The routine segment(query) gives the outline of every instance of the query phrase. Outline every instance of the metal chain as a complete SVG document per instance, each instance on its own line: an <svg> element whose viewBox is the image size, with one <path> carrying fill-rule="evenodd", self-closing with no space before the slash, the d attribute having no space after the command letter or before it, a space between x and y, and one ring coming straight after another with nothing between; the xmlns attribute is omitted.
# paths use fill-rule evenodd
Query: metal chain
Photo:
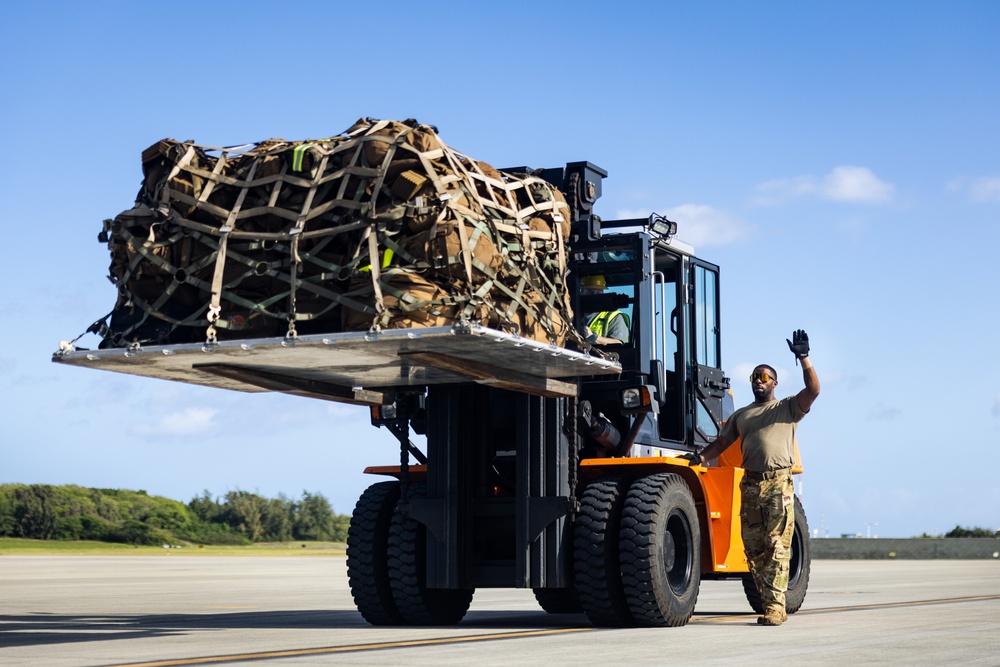
<svg viewBox="0 0 1000 667"><path fill-rule="evenodd" d="M579 510L579 500L577 494L579 459L578 436L578 421L577 417L578 405L578 396L572 396L572 411L570 417L571 427L570 431L569 456L569 468L568 479L570 488L569 493L571 501L571 506L570 519L574 519Z"/></svg>

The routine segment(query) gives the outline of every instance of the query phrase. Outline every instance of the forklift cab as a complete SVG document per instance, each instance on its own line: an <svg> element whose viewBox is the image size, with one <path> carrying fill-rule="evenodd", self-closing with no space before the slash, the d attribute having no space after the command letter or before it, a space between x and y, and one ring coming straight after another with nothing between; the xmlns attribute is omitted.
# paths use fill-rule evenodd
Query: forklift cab
<svg viewBox="0 0 1000 667"><path fill-rule="evenodd" d="M653 222L664 219L652 215L650 219L601 221L602 238L578 243L574 273L578 286L592 276L602 275L608 288L599 295L578 287L577 326L585 326L588 314L616 310L626 315L630 324L630 341L621 345L596 346L601 352L617 356L624 370L617 380L597 379L585 381L582 395L624 433L632 429L631 419L644 419L629 456L659 456L666 452L703 447L718 435L723 420L733 409L728 379L721 370L719 267L694 257L692 247L658 231ZM654 387L654 410L643 415L623 415L617 405L617 389L628 384L644 384Z"/></svg>

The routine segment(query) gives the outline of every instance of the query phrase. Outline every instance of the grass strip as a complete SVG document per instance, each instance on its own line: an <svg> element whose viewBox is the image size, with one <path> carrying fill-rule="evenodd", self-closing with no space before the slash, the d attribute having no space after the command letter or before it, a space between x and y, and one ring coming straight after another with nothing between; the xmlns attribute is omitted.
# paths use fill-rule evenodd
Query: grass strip
<svg viewBox="0 0 1000 667"><path fill-rule="evenodd" d="M1 537L0 542L0 557L20 555L85 556L158 556L169 557L213 556L282 557L298 556L309 557L345 557L346 544L333 542L309 542L259 543L248 545L208 545L186 544L179 547L146 546L90 541L41 540Z"/></svg>

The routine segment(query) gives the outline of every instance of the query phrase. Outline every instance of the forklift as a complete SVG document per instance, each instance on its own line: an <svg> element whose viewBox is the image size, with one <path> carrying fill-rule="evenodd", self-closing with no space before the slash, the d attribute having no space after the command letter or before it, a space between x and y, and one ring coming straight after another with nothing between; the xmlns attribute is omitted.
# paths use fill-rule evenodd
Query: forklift
<svg viewBox="0 0 1000 667"><path fill-rule="evenodd" d="M692 466L678 455L699 450L714 439L733 408L729 379L722 371L719 266L695 257L692 247L676 239L677 224L655 214L646 219L603 220L592 211L607 172L587 161L534 172L565 192L574 214L569 280L578 329L588 314L621 312L629 326L628 341L592 346L585 355L613 362L597 369L580 364L579 373L546 383L517 382L544 369L544 348L522 363L484 349L479 361L495 374L467 382L398 388L393 403L371 407L373 425L387 427L400 441L400 466L369 467L365 472L395 478L374 484L360 497L351 520L347 551L349 580L354 599L365 620L376 625L447 625L461 621L477 588L531 588L542 608L551 613L584 612L593 624L604 626L681 626L692 617L702 579L740 579L751 607L761 614L762 604L748 571L740 533L739 484L743 474L739 447L733 447L708 466ZM808 522L798 497L786 609L794 614L804 601L810 570ZM409 432L426 436L426 454L413 445ZM600 294L580 287L589 281L606 287ZM797 449L795 473L802 471Z"/></svg>

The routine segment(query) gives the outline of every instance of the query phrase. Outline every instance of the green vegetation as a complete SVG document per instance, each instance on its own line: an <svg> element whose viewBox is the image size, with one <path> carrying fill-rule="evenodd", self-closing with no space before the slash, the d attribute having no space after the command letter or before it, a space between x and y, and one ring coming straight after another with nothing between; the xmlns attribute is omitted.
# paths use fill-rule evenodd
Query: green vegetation
<svg viewBox="0 0 1000 667"><path fill-rule="evenodd" d="M978 538L985 537L1000 537L996 531L977 527L973 528L967 528L955 525L957 526L946 534L945 537L953 538L954 537L974 537Z"/></svg>
<svg viewBox="0 0 1000 667"><path fill-rule="evenodd" d="M277 499L268 499L246 491L231 491L216 499L207 490L187 504L137 491L44 485L0 484L0 537L25 538L37 540L77 540L134 545L156 545L189 543L215 545L246 545L254 543L284 543L292 540L346 542L349 516L335 514L325 496L307 492L297 501L280 494Z"/></svg>
<svg viewBox="0 0 1000 667"><path fill-rule="evenodd" d="M188 545L166 548L162 545L151 546L91 541L53 540L38 540L23 538L0 537L0 556L18 555L87 556L136 556L169 556L173 557L208 556L312 557L344 557L346 552L344 544L335 542L304 542L258 543L242 545Z"/></svg>
<svg viewBox="0 0 1000 667"><path fill-rule="evenodd" d="M978 527L972 528L967 528L956 525L955 528L943 535L931 535L926 532L916 537L921 538L939 538L943 537L950 538L964 538L968 537L979 538L983 538L1000 537L1000 531L995 531Z"/></svg>

